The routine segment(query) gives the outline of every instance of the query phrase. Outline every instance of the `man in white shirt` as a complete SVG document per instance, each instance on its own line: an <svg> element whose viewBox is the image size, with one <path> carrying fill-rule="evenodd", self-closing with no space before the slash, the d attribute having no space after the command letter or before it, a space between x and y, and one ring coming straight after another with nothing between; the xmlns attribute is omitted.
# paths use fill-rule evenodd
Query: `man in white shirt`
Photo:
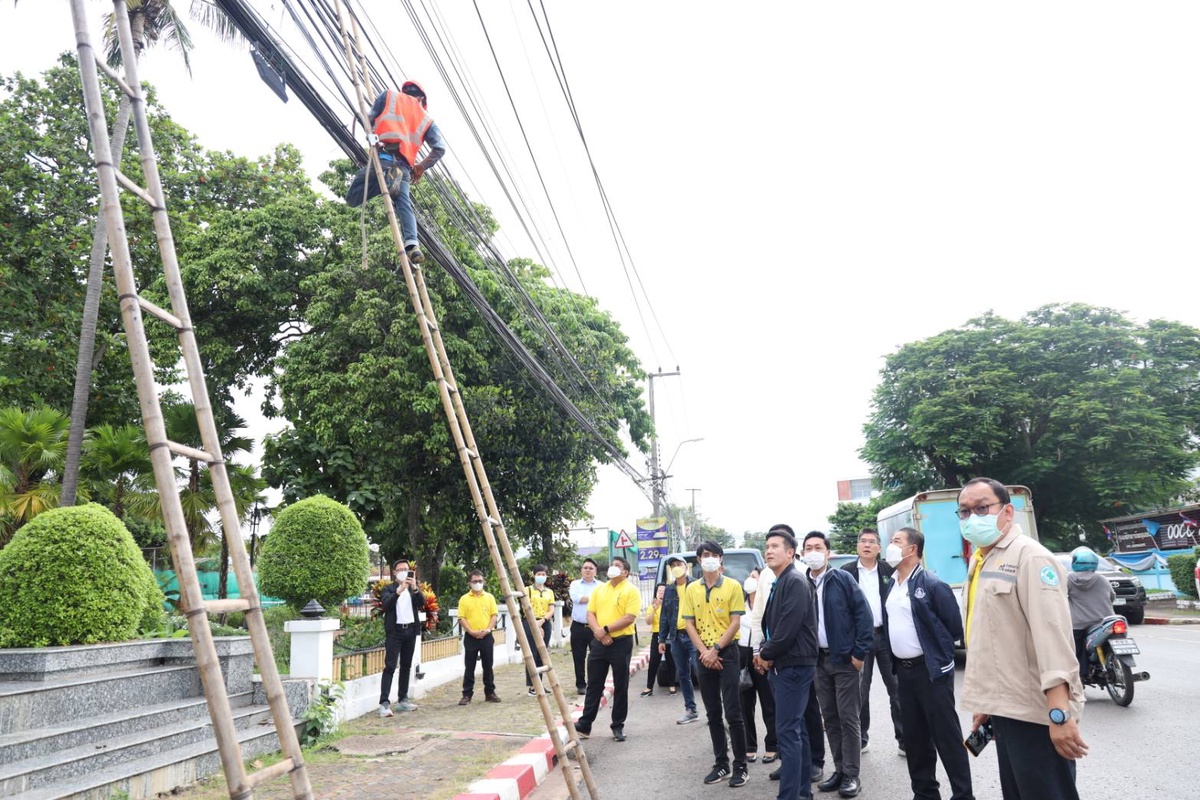
<svg viewBox="0 0 1200 800"><path fill-rule="evenodd" d="M581 578L572 581L569 587L569 596L572 603L570 637L577 694L586 695L586 664L588 657L590 643L594 637L587 620L588 604L591 595L601 584L596 579L597 566L593 559L585 558L581 567Z"/></svg>
<svg viewBox="0 0 1200 800"><path fill-rule="evenodd" d="M940 756L950 782L953 800L974 800L969 763L955 706L954 689L954 642L962 636L962 621L952 589L921 566L924 544L924 535L913 528L902 528L894 534L885 558L897 567L886 596L885 635L896 669L911 785L914 798L940 798L935 764Z"/></svg>
<svg viewBox="0 0 1200 800"><path fill-rule="evenodd" d="M394 581L382 588L381 595L381 608L386 635L385 644L385 665L382 673L379 715L383 717L391 717L390 692L394 673L399 669L397 692L398 699L397 710L404 712L416 710L417 706L408 699L411 668L420 627L419 615L425 608L426 600L418 585L410 563L407 559L399 559L393 563Z"/></svg>
<svg viewBox="0 0 1200 800"><path fill-rule="evenodd" d="M845 565L841 568L856 579L867 598L873 618L873 644L866 656L861 673L861 705L860 716L862 752L868 752L870 719L870 691L876 663L888 694L894 732L900 755L905 755L903 729L897 692L897 684L883 626L883 600L893 569L880 559L880 539L877 531L866 527L860 531L857 544L858 560Z"/></svg>

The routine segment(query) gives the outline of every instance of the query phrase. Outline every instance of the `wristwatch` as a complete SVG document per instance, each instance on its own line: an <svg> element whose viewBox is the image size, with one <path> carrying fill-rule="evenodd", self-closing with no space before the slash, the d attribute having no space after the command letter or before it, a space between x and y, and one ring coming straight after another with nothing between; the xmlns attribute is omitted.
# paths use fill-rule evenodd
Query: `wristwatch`
<svg viewBox="0 0 1200 800"><path fill-rule="evenodd" d="M1060 708L1052 708L1049 712L1049 718L1052 723L1056 725L1064 725L1070 718L1068 711Z"/></svg>
<svg viewBox="0 0 1200 800"><path fill-rule="evenodd" d="M605 634L610 635L609 625L606 625L602 627L605 633Z"/></svg>

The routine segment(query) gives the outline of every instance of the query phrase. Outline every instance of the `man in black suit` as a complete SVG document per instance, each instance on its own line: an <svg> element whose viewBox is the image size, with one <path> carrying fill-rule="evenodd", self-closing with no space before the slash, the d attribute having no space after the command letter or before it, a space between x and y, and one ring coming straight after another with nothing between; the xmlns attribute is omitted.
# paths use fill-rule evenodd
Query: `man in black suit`
<svg viewBox="0 0 1200 800"><path fill-rule="evenodd" d="M901 714L897 690L897 681L884 628L884 602L889 584L892 580L893 569L880 558L881 543L878 531L864 527L860 532L857 545L858 559L843 566L842 569L854 577L867 597L873 620L873 644L866 657L861 673L861 705L860 716L862 752L868 752L870 717L870 692L875 665L878 661L880 675L888 693L894 732L900 755L905 755Z"/></svg>

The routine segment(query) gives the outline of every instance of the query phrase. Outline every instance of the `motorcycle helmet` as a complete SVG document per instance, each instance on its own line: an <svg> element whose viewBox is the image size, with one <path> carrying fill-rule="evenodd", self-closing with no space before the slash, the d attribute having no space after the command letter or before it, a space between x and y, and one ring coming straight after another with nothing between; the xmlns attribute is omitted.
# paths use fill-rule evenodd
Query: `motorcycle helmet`
<svg viewBox="0 0 1200 800"><path fill-rule="evenodd" d="M1095 572L1099 565L1099 559L1096 553L1087 547L1081 546L1072 551L1071 558L1071 569L1075 572Z"/></svg>
<svg viewBox="0 0 1200 800"><path fill-rule="evenodd" d="M427 109L427 97L422 87L415 81L410 80L403 83L401 88L401 92L419 99L423 107Z"/></svg>

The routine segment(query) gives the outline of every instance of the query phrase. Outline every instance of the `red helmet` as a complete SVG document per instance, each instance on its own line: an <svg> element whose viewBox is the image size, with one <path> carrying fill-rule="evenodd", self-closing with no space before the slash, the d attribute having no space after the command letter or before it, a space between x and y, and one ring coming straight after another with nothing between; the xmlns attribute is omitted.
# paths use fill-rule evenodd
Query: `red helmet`
<svg viewBox="0 0 1200 800"><path fill-rule="evenodd" d="M401 88L401 92L408 95L416 97L420 100L423 107L427 109L427 99L424 89L415 81L404 81Z"/></svg>

